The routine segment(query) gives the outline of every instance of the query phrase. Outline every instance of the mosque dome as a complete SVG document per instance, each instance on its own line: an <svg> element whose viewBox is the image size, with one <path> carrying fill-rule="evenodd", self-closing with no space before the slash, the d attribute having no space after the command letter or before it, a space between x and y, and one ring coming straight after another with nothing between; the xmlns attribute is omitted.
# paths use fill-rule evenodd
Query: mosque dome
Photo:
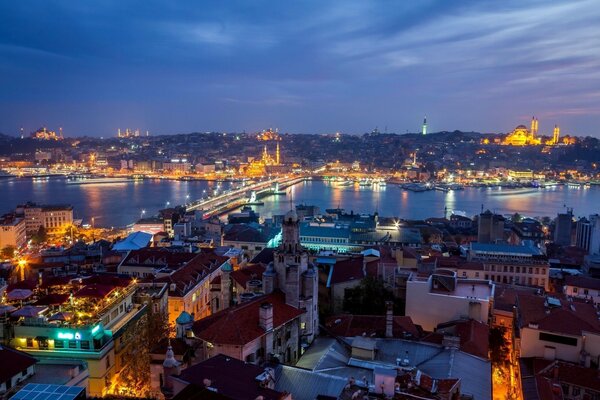
<svg viewBox="0 0 600 400"><path fill-rule="evenodd" d="M192 323L194 322L193 317L188 312L184 311L177 317L176 322L178 324L183 325L187 324Z"/></svg>

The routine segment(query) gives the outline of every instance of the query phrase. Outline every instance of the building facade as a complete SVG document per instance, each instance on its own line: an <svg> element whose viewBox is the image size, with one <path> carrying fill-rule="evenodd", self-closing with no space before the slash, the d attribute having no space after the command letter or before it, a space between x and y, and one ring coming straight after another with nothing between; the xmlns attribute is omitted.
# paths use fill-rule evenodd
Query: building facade
<svg viewBox="0 0 600 400"><path fill-rule="evenodd" d="M28 235L35 234L43 227L48 233L54 233L73 225L73 207L69 205L40 205L33 203L28 203L24 205L18 206L16 211L17 215L24 217L26 224L26 231Z"/></svg>
<svg viewBox="0 0 600 400"><path fill-rule="evenodd" d="M8 214L0 217L0 250L9 247L16 249L18 249L25 245L26 241L26 223L24 219L11 214Z"/></svg>
<svg viewBox="0 0 600 400"><path fill-rule="evenodd" d="M542 254L540 250L534 247L496 244L484 244L471 242L468 252L468 260L482 262L484 267L484 278L500 283L541 287L548 291L549 288L549 264L547 258Z"/></svg>

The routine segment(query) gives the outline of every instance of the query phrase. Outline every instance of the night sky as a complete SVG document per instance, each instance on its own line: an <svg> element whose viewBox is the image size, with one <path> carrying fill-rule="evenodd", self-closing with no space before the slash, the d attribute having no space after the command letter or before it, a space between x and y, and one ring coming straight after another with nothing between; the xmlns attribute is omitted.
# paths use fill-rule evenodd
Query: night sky
<svg viewBox="0 0 600 400"><path fill-rule="evenodd" d="M417 132L426 114L430 131L461 129L485 132L506 132L536 115L540 121L540 133L548 134L557 122L564 134L600 136L600 1L590 1L360 1L132 1L127 0L0 1L0 132L16 135L22 125L27 133L43 125L57 130L62 125L65 135L115 136L117 128L137 128L155 135L199 131L255 131L270 127L293 133L364 133L376 127L398 133Z"/></svg>

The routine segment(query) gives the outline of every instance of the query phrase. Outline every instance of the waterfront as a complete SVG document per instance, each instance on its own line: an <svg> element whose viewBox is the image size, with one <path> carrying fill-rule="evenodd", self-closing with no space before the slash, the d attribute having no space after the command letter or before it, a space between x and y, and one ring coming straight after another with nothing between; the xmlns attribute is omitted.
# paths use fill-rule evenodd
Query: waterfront
<svg viewBox="0 0 600 400"><path fill-rule="evenodd" d="M600 187L570 187L562 185L543 189L468 188L458 191L443 192L439 191L411 192L392 184L382 187L374 186L366 188L357 185L344 187L321 181L306 181L292 187L292 196L272 196L264 198L264 206L253 206L263 217L284 213L290 208L290 198L297 204L301 203L318 205L324 213L325 208L339 207L361 213L371 213L377 209L381 215L412 219L443 216L444 208L471 216L480 212L482 204L485 208L503 214L519 213L530 216L554 216L566 206L574 208L574 216L586 216L600 211ZM18 179L0 180L1 201L0 213L9 212L18 204L28 201L51 204L56 203L66 203L74 205L76 218L88 224L93 216L97 227L125 226L133 222L142 215L144 209L146 216L154 215L159 209L196 200L204 196L219 184L226 190L232 184L202 181L150 180L105 184L69 185L64 178L51 178L47 180Z"/></svg>

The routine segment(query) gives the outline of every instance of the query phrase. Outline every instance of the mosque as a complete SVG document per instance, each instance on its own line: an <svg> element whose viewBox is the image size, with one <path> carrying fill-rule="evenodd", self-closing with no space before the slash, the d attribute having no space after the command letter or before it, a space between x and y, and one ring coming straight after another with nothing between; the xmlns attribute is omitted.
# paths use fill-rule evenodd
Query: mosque
<svg viewBox="0 0 600 400"><path fill-rule="evenodd" d="M281 165L280 158L280 149L279 140L277 140L276 145L275 157L271 156L267 149L267 145L264 145L262 154L260 159L254 160L246 167L245 172L246 176L263 176L266 174L267 166L277 166Z"/></svg>
<svg viewBox="0 0 600 400"><path fill-rule="evenodd" d="M537 137L538 129L538 121L536 117L532 117L531 128L529 131L526 126L522 125L517 126L502 142L503 145L522 146L537 145L541 145L541 138Z"/></svg>

